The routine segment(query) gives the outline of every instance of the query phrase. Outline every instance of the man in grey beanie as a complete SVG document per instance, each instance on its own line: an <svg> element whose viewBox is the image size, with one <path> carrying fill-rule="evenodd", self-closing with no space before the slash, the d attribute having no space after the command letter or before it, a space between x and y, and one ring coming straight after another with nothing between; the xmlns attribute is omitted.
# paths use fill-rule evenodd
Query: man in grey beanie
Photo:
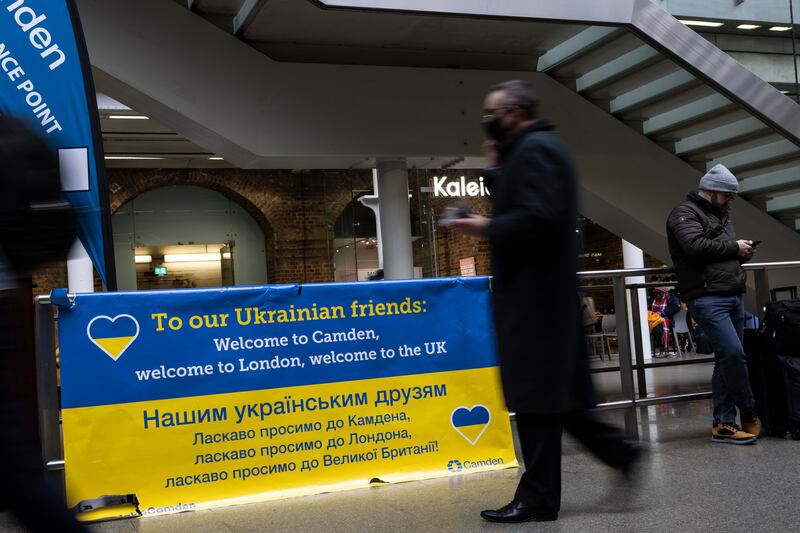
<svg viewBox="0 0 800 533"><path fill-rule="evenodd" d="M746 274L741 265L751 259L756 249L751 240L737 240L730 216L730 204L738 189L738 179L724 165L716 165L700 179L697 191L689 194L687 200L672 210L667 221L668 244L678 281L678 290L694 319L702 328L714 348L715 362L712 379L713 414L712 442L743 444L755 443L761 431L761 424L754 410L754 398L750 387L745 354L742 344L744 321L743 293L745 292ZM741 427L735 423L737 406L740 414Z"/></svg>

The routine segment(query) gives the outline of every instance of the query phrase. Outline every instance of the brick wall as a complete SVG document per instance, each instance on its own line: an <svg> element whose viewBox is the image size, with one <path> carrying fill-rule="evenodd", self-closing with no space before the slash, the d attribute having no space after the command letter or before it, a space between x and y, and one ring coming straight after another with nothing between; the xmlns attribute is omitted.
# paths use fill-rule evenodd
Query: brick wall
<svg viewBox="0 0 800 533"><path fill-rule="evenodd" d="M38 269L32 276L32 291L34 296L48 294L52 288L67 287L67 274L66 261L62 262L57 262L46 265Z"/></svg>
<svg viewBox="0 0 800 533"><path fill-rule="evenodd" d="M275 170L200 169L110 169L108 173L111 209L114 213L120 206L143 193L163 186L186 185L204 187L218 192L234 201L251 215L265 233L268 283L326 282L334 280L332 256L333 225L352 199L372 189L371 170L298 172ZM418 188L431 185L432 177L444 174L451 178L465 176L467 180L477 180L481 171L410 171L409 182L412 192L411 211L420 221L422 237L413 241L414 263L423 266L423 276L433 276L433 262L430 258L430 225L434 225L452 199L430 195L420 201ZM437 226L435 230L439 276L454 276L460 274L459 259L475 257L477 275L489 275L489 249L486 240L455 234ZM587 219L582 226L584 248L581 269L594 270L623 268L621 239ZM67 283L65 262L46 265L33 275L34 294L46 294L53 287L65 287ZM490 206L488 198L474 197L465 199L476 213L489 214ZM645 266L661 266L661 262L646 255ZM606 297L598 295L598 305L602 305Z"/></svg>

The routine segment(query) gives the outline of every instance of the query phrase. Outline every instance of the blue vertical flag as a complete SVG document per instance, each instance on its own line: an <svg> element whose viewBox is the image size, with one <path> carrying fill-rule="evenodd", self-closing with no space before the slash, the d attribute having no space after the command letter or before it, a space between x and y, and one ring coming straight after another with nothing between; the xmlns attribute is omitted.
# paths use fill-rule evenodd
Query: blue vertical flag
<svg viewBox="0 0 800 533"><path fill-rule="evenodd" d="M116 290L116 284L101 135L91 72L77 9L72 0L0 0L0 113L23 119L48 142L58 154L63 191L79 215L79 237L108 290Z"/></svg>

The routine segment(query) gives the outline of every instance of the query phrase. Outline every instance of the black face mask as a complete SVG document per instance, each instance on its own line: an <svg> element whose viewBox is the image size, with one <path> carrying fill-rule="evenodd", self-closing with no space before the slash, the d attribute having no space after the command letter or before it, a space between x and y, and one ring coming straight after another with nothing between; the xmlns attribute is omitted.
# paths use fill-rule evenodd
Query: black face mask
<svg viewBox="0 0 800 533"><path fill-rule="evenodd" d="M501 142L506 136L506 131L502 126L498 117L494 117L489 121L483 121L481 124L485 134L489 138Z"/></svg>

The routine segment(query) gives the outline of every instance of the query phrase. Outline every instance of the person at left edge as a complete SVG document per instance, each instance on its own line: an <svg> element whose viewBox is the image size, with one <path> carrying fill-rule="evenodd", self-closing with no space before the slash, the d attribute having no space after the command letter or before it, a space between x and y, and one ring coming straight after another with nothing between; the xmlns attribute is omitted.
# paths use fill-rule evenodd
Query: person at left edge
<svg viewBox="0 0 800 533"><path fill-rule="evenodd" d="M0 427L3 433L0 437L0 509L10 510L27 530L37 533L81 533L87 531L66 508L59 495L48 482L40 454L41 446L37 430L35 404L24 384L27 380L26 362L28 341L25 337L26 323L32 324L33 317L19 310L27 308L23 302L31 299L31 292L24 282L35 268L52 261L65 258L68 250L76 235L75 213L60 192L59 165L55 153L38 135L17 118L0 115Z"/></svg>
<svg viewBox="0 0 800 533"><path fill-rule="evenodd" d="M489 237L493 281L492 304L503 388L507 407L514 412L525 468L512 502L499 509L482 511L481 516L490 522L556 521L561 505L561 449L562 429L566 429L595 455L630 479L642 447L588 409L596 405L583 334L577 275L578 242L576 238L578 183L570 151L550 123L538 117L538 98L532 87L523 81L509 81L489 88L484 100L484 127L489 138L483 149L491 166L483 175L491 180L492 218L475 215L453 221L449 228L469 234Z"/></svg>

